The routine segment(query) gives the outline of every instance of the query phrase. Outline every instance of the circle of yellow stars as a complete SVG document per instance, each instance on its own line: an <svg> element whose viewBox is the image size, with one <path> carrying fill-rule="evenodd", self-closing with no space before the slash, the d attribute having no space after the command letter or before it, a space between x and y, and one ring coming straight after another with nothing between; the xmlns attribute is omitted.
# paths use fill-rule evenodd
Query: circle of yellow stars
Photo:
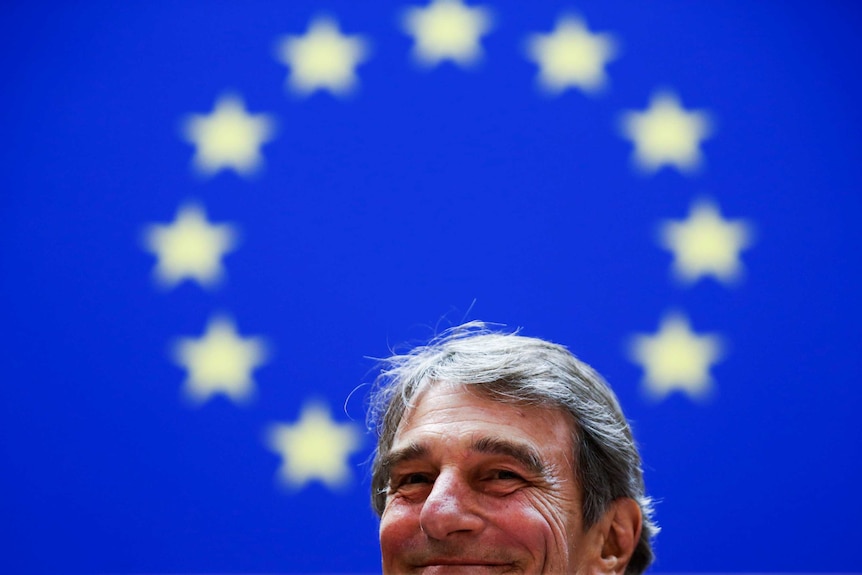
<svg viewBox="0 0 862 575"><path fill-rule="evenodd" d="M188 372L182 395L196 406L219 394L242 405L253 400L257 388L251 374L267 362L269 345L263 336L242 336L231 318L214 314L200 337L179 337L172 347L172 359ZM753 227L744 220L725 220L715 200L699 197L692 202L687 218L660 222L655 242L672 253L671 275L681 286L689 286L706 277L730 286L739 282L744 274L740 254L753 243ZM647 177L666 167L690 177L705 165L701 144L715 132L709 112L686 108L673 90L661 89L652 93L647 109L622 111L617 120L619 134L634 145L631 160L635 171ZM316 480L333 489L349 484L352 476L347 460L362 446L362 434L356 423L336 423L326 403L307 402L296 423L273 423L268 429L264 443L283 459L277 475L283 485L295 489ZM633 334L629 339L628 356L643 368L643 391L658 400L677 390L695 399L707 397L714 388L710 368L723 357L723 337L695 332L683 311L668 311L660 320L656 333ZM210 222L201 204L181 204L172 223L147 224L142 235L143 248L155 255L154 281L165 290L187 280L196 282L204 289L214 289L226 276L222 260L237 247L239 234L234 224ZM593 32L581 15L561 14L551 31L539 31L524 37L523 55L537 65L536 87L551 98L573 89L594 97L608 89L607 65L619 55L618 43L612 34ZM189 114L181 121L181 136L196 148L190 165L198 176L208 178L226 169L243 177L254 176L265 164L261 148L276 136L276 120L269 114L249 112L240 95L229 93L218 96L210 113ZM284 36L277 41L274 57L289 69L284 89L301 99L321 90L342 99L359 89L358 67L372 56L372 43L360 35L344 34L334 17L313 17L304 34ZM467 5L461 0L433 0L426 5L402 11L401 29L415 40L410 57L419 68L429 69L447 62L468 70L483 59L482 37L493 31L495 17L488 7Z"/></svg>

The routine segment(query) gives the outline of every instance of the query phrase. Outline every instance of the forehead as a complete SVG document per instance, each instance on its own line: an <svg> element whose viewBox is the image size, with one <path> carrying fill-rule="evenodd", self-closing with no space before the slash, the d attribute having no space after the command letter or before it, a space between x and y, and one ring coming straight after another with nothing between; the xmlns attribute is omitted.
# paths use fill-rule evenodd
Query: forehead
<svg viewBox="0 0 862 575"><path fill-rule="evenodd" d="M454 383L440 382L430 386L419 395L402 420L395 435L393 448L410 442L458 444L467 445L485 437L495 437L526 442L546 457L570 459L573 452L574 421L569 414L555 408L509 403L486 396L470 386Z"/></svg>

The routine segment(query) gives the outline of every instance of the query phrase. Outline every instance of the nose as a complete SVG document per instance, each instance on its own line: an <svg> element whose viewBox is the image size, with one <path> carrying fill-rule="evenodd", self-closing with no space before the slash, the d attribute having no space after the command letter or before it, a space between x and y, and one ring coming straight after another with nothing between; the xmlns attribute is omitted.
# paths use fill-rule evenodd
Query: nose
<svg viewBox="0 0 862 575"><path fill-rule="evenodd" d="M466 480L460 477L456 473L444 471L436 479L430 493L424 502L420 515L420 528L432 539L443 539L455 533L468 533L478 531L485 522L479 512L477 495Z"/></svg>

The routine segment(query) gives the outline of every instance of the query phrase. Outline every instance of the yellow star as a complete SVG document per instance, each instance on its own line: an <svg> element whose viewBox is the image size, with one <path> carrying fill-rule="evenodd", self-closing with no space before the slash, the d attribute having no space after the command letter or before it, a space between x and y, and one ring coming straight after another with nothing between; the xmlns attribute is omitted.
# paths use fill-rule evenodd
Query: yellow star
<svg viewBox="0 0 862 575"><path fill-rule="evenodd" d="M358 81L355 72L356 66L367 58L368 51L367 42L359 36L346 36L341 34L336 22L328 18L321 17L312 21L305 36L287 36L279 42L277 49L277 58L291 69L287 82L287 88L304 97L319 89L326 89L335 95L342 96L349 94L355 87Z"/></svg>
<svg viewBox="0 0 862 575"><path fill-rule="evenodd" d="M557 95L569 87L576 87L588 93L598 93L606 84L605 66L616 54L616 43L610 34L591 34L582 20L576 17L563 17L558 20L556 28L551 34L532 34L527 41L527 53L529 58L537 62L540 68L537 80L540 87L550 94Z"/></svg>
<svg viewBox="0 0 862 575"><path fill-rule="evenodd" d="M624 136L635 142L634 160L637 166L646 173L654 172L664 165L675 166L680 172L693 172L702 164L700 142L711 134L711 122L707 113L699 111L685 111L674 94L663 92L653 95L649 109L644 112L625 112L621 118L621 126Z"/></svg>
<svg viewBox="0 0 862 575"><path fill-rule="evenodd" d="M633 361L642 365L645 369L644 382L646 391L658 399L677 389L687 393L694 398L704 397L709 393L712 381L709 372L709 367L720 358L722 353L722 343L717 335L699 335L691 331L687 318L679 313L670 313L662 319L658 333L654 335L637 335L632 339L630 350Z"/></svg>
<svg viewBox="0 0 862 575"><path fill-rule="evenodd" d="M480 7L471 8L466 6L459 0L434 0L427 8L412 8L407 10L403 21L406 31L415 37L413 56L419 64L427 66L435 65L447 59L464 66L475 64L481 57L483 51L478 38L491 28L491 19L489 11Z"/></svg>
<svg viewBox="0 0 862 575"><path fill-rule="evenodd" d="M673 251L674 257L673 269L678 279L688 284L704 276L711 275L722 282L730 283L738 279L743 271L740 256L741 250L749 246L753 236L750 226L742 220L724 220L716 206L705 200L699 200L692 205L688 219L684 221L667 221L661 226L660 239L663 246Z"/></svg>
<svg viewBox="0 0 862 575"><path fill-rule="evenodd" d="M158 262L154 270L156 280L164 287L172 287L185 279L195 279L201 286L208 287L216 285L223 276L223 267L221 261L224 255L235 247L237 235L233 227L227 224L213 225L208 222L203 208L194 204L187 204L179 208L175 221L169 225L150 224L144 231L144 242L147 249L157 255Z"/></svg>
<svg viewBox="0 0 862 575"><path fill-rule="evenodd" d="M183 122L183 133L185 138L196 146L196 152L193 158L193 165L202 175L210 176L223 169L232 169L240 175L247 176L258 170L263 161L260 149L263 144L273 138L276 123L266 114L251 115L246 112L243 101L238 96L224 95L216 101L213 112L209 115L189 115Z"/></svg>
<svg viewBox="0 0 862 575"><path fill-rule="evenodd" d="M225 317L215 317L209 323L205 334L200 339L188 338L181 338L173 345L173 354L176 361L189 371L184 390L187 397L195 403L201 403L217 393L222 393L236 402L245 402L251 399L255 393L254 382L251 377L251 372L266 361L266 342L260 338L243 338L238 335L232 322Z"/></svg>
<svg viewBox="0 0 862 575"><path fill-rule="evenodd" d="M268 431L267 442L272 450L280 454L283 460L278 472L279 477L285 486L298 488L315 479L320 481L332 488L342 487L350 481L351 475L347 460L350 454L358 450L361 445L361 431L357 425L350 423L338 424L332 420L329 409L324 405L312 402L304 407L299 422L293 425L281 424L273 424Z"/></svg>

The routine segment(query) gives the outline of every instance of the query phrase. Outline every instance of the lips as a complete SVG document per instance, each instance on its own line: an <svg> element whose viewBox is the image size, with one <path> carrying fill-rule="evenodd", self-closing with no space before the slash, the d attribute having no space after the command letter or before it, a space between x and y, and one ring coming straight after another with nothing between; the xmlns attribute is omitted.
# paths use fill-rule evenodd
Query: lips
<svg viewBox="0 0 862 575"><path fill-rule="evenodd" d="M504 566L509 564L507 563L491 562L480 560L474 560L466 559L464 560L447 558L431 560L423 563L421 566L425 567L428 566L444 565L449 566L449 565L464 566Z"/></svg>
<svg viewBox="0 0 862 575"><path fill-rule="evenodd" d="M445 558L431 559L423 562L417 566L420 573L428 575L460 574L483 573L500 573L512 571L513 563L508 563L478 559L443 557Z"/></svg>

